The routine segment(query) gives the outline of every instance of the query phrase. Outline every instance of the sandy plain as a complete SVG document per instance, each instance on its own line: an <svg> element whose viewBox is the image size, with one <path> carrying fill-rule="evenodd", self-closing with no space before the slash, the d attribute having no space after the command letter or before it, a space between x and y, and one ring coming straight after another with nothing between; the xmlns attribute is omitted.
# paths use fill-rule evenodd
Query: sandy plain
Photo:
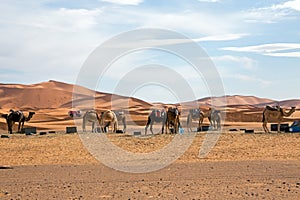
<svg viewBox="0 0 300 200"><path fill-rule="evenodd" d="M195 136L191 145L176 161L160 170L147 173L128 173L119 171L105 165L94 157L86 148L81 141L81 128L77 128L79 133L69 134L65 133L66 126L75 126L75 121L66 114L71 107L68 103L71 93L71 86L53 81L27 87L20 85L16 86L6 85L1 88L2 94L0 113L7 113L9 109L21 107L25 113L32 109L37 113L30 122L26 123L26 127L37 127L38 134L27 136L23 134L8 134L4 118L0 120L0 135L9 135L10 138L0 138L0 199L300 199L300 133L277 133L267 134L263 132L261 125L261 113L263 108L245 104L250 98L234 97L236 102L226 108L226 120L220 138L214 147L205 158L199 158L199 151L206 136L207 132L198 132ZM144 127L151 105L134 99L130 101L128 129L125 134L106 134L107 139L113 144L128 152L138 153L153 152L162 148L174 140L175 136L170 134L158 134L146 136L132 136L133 131L140 130L144 134ZM110 108L105 95L99 94L99 110ZM44 89L53 90L51 101L43 96L38 99L36 95L44 93ZM284 121L289 123L300 118L300 112L298 111ZM269 103L265 98L261 103L255 98L251 98L251 104ZM256 133L248 134L239 129L254 129ZM27 93L26 98L18 92L18 88ZM24 100L16 103L14 98L22 96ZM183 112L181 123L185 124L186 112ZM155 133L159 133L160 125L155 125ZM128 99L118 99L119 105ZM46 131L47 135L38 135L42 131ZM228 131L234 128L238 131ZM208 125L207 119L203 122ZM47 133L52 130L56 133ZM194 122L194 128L198 122Z"/></svg>

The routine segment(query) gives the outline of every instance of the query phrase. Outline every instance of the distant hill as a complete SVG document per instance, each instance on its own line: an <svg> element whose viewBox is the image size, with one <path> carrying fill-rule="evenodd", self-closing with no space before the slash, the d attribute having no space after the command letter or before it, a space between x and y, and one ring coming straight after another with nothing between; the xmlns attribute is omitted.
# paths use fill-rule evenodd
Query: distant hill
<svg viewBox="0 0 300 200"><path fill-rule="evenodd" d="M51 81L28 85L16 84L0 84L0 109L21 109L25 110L30 109L44 109L67 108L72 108L72 103L73 91L74 85L56 81L50 80ZM151 104L135 98L132 98L100 92L95 92L84 87L80 87L80 94L78 94L79 100L82 104L87 105L90 95L95 96L95 104L97 109L110 109L111 105L115 108L120 108L120 109L126 105L126 107L144 107L146 108L151 106ZM111 102L113 99L113 105Z"/></svg>
<svg viewBox="0 0 300 200"><path fill-rule="evenodd" d="M12 108L15 109L44 109L67 108L72 108L72 98L74 85L51 80L50 81L30 85L14 84L0 84L0 108L7 110ZM79 101L87 106L91 94L95 96L95 104L97 109L110 109L112 104L114 108L119 108L119 109L131 107L132 108L137 108L145 110L158 105L149 103L135 98L109 94L110 93L96 92L83 87L80 87ZM253 96L245 96L235 95L233 96L226 96L227 107L236 107L245 106L262 108L268 105L274 105L278 104L284 107L288 107L295 106L300 108L300 100L298 99L279 101L275 101L271 99L261 98ZM206 97L196 101L198 105L209 107L213 101L218 102L223 98L217 97ZM188 105L188 104L192 105L192 102L185 102L184 104ZM112 99L114 103L111 103Z"/></svg>
<svg viewBox="0 0 300 200"><path fill-rule="evenodd" d="M213 101L214 105L223 105L223 101L225 100L227 108L228 107L236 107L245 106L261 108L266 106L267 105L275 105L279 104L282 107L286 107L286 108L294 106L300 108L300 99L286 100L282 101L278 101L270 99L265 98L261 98L253 96L232 95L228 95L224 97L209 97L198 99L197 102L200 106L211 106Z"/></svg>

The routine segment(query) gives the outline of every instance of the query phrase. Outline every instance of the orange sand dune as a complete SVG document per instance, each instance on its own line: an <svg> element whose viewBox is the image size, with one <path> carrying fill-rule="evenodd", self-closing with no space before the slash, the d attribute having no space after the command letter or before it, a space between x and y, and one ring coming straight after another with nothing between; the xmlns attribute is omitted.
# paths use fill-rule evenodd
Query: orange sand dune
<svg viewBox="0 0 300 200"><path fill-rule="evenodd" d="M72 100L74 88L76 86L76 96L78 97L76 103L80 102L80 106L75 107L84 111L87 109L93 109L95 104L95 109L99 112L109 109L121 110L125 110L128 116L128 119L132 120L137 124L142 125L146 125L147 116L152 108L163 108L165 105L161 103L150 103L134 98L100 92L96 92L83 87L65 83L50 80L50 81L31 85L11 84L0 84L0 113L8 113L10 109L21 110L27 115L29 111L34 110L36 114L31 121L24 124L27 126L35 126L42 130L49 129L63 130L67 126L74 125L74 121L68 116L68 112L73 106ZM300 100L287 100L279 102L269 99L252 96L242 96L236 95L234 96L226 96L226 107L222 108L222 112L226 114L226 122L252 122L261 123L263 108L267 105L274 105L278 103L284 107L288 107L293 106L300 107ZM212 102L222 103L220 97L205 98L192 102L186 102L182 104L182 119L184 125L189 108L194 108L197 104L205 111L207 111ZM300 119L300 115L298 111L285 121L292 121L296 119ZM7 130L5 123L5 119L0 118L0 129ZM209 123L206 119L205 123ZM15 125L14 130L17 129Z"/></svg>

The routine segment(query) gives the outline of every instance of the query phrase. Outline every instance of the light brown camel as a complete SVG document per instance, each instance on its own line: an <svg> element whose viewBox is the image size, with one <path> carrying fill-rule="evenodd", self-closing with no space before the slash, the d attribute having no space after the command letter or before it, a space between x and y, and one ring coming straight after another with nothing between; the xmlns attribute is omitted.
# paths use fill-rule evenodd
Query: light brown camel
<svg viewBox="0 0 300 200"><path fill-rule="evenodd" d="M109 110L106 111L101 113L99 124L100 124L102 131L103 132L107 132L107 129L110 125L112 128L112 132L115 133L118 129L118 120L116 115L113 111Z"/></svg>
<svg viewBox="0 0 300 200"><path fill-rule="evenodd" d="M172 133L170 130L170 126L172 126L174 131L173 132L174 134L178 133L180 125L180 112L177 107L175 108L169 107L171 108L168 108L166 120L166 133L168 133L168 130Z"/></svg>
<svg viewBox="0 0 300 200"><path fill-rule="evenodd" d="M213 108L209 108L208 114L207 115L210 122L210 126L213 128L211 129L218 130L221 128L221 119L220 110L217 110Z"/></svg>
<svg viewBox="0 0 300 200"><path fill-rule="evenodd" d="M267 105L263 112L263 119L262 119L264 131L267 133L270 133L269 129L267 128L267 124L269 120L276 120L278 125L277 128L278 133L280 133L280 125L283 119L283 117L288 117L292 115L296 110L296 107L291 107L291 109L287 112L283 109L279 107L274 108Z"/></svg>
<svg viewBox="0 0 300 200"><path fill-rule="evenodd" d="M206 116L199 108L195 109L191 109L189 110L189 114L187 116L187 127L188 131L192 132L192 122L194 121L198 121L198 126L197 130L201 129L202 128L202 124L204 119Z"/></svg>
<svg viewBox="0 0 300 200"><path fill-rule="evenodd" d="M29 112L28 116L26 117L23 113L22 111L16 111L10 110L10 113L8 114L2 114L1 117L5 118L7 123L8 129L8 131L11 135L12 133L12 127L16 121L17 123L18 121L18 132L21 132L21 128L22 130L24 125L25 120L27 122L32 118L35 113L36 112Z"/></svg>
<svg viewBox="0 0 300 200"><path fill-rule="evenodd" d="M116 115L118 122L122 122L123 126L123 130L122 130L124 134L126 131L126 116L124 112L125 111L113 111Z"/></svg>
<svg viewBox="0 0 300 200"><path fill-rule="evenodd" d="M92 132L96 132L95 129L95 123L97 123L98 124L100 119L99 116L95 110L90 110L86 111L86 112L83 117L82 128L83 132L86 132L86 125L88 122L92 123Z"/></svg>

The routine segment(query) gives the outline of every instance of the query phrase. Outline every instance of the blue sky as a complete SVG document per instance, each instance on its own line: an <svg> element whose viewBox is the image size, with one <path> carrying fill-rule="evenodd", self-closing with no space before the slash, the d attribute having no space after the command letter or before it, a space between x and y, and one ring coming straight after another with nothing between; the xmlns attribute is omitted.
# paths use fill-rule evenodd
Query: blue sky
<svg viewBox="0 0 300 200"><path fill-rule="evenodd" d="M52 79L69 83L74 83L83 64L93 50L105 41L118 34L138 28L158 28L172 30L184 35L198 43L212 60L219 73L224 85L225 94L232 95L252 95L279 100L295 98L300 99L297 84L300 72L300 0L281 1L277 0L255 1L220 0L189 0L185 1L173 0L80 0L76 1L46 0L39 0L18 1L2 0L0 8L0 83L22 83L27 84L47 81ZM112 64L117 68L104 76L104 82L99 84L96 89L103 91L113 92L120 78L127 72L136 67L151 63L167 65L171 65L186 78L195 92L196 98L209 97L210 93L202 79L189 72L187 64L172 56L164 53L144 50L124 57ZM155 85L152 89L157 96L149 95L149 86L144 90L135 91L134 95L140 98L151 101L176 101L176 97L168 95L161 95L166 92L173 93Z"/></svg>

